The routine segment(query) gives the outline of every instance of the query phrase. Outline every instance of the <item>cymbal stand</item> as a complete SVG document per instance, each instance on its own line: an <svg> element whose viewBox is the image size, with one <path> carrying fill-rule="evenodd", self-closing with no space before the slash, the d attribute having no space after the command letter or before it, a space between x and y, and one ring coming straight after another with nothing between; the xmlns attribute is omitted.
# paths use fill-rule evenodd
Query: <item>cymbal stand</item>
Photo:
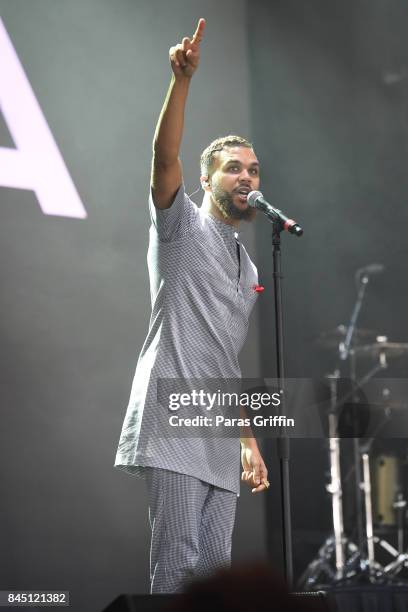
<svg viewBox="0 0 408 612"><path fill-rule="evenodd" d="M371 483L368 452L362 452L359 438L355 429L353 440L354 469L356 515L356 522L358 546L361 555L359 569L364 575L368 569L369 576L373 571L375 565L371 494ZM359 279L357 298L351 316L344 343L339 344L339 360L344 361L349 359L350 369L350 377L352 385L351 394L353 404L356 405L356 390L360 388L380 370L387 368L387 364L384 353L380 354L379 363L356 384L357 374L355 353L352 347L352 341L355 328L362 305L369 280L368 274L364 273ZM365 509L365 534L363 527L364 519L363 515ZM364 491L364 511L362 496ZM357 426L357 418L354 421ZM366 552L368 557L364 559Z"/></svg>
<svg viewBox="0 0 408 612"><path fill-rule="evenodd" d="M334 542L336 575L337 579L343 577L344 561L344 527L342 497L341 471L340 462L340 440L337 436L338 430L337 401L337 384L340 373L338 369L332 374L327 376L330 383L330 401L331 403L329 415L329 457L331 481L326 490L332 495L332 508L334 535Z"/></svg>
<svg viewBox="0 0 408 612"><path fill-rule="evenodd" d="M408 568L408 552L401 553L393 546L385 540L378 537L379 536L374 536L374 542L380 546L395 559L383 567L383 571L384 575L389 576L391 580L396 577L399 572L405 567ZM400 579L399 583L407 584L407 580L403 579Z"/></svg>
<svg viewBox="0 0 408 612"><path fill-rule="evenodd" d="M367 544L368 566L370 572L373 572L375 563L375 559L373 533L373 520L372 505L371 490L372 492L369 460L369 456L368 452L362 452L363 476L363 481L361 487L364 493L365 514L366 520L366 540Z"/></svg>
<svg viewBox="0 0 408 612"><path fill-rule="evenodd" d="M401 555L404 550L404 536L405 518L407 502L404 497L402 492L398 492L396 499L393 505L397 515L398 551Z"/></svg>
<svg viewBox="0 0 408 612"><path fill-rule="evenodd" d="M376 541L374 536L373 521L372 496L371 475L370 470L369 455L372 444L376 436L391 416L387 413L385 419L378 424L370 439L367 440L364 445L360 448L363 471L363 478L360 487L364 494L365 524L365 531L367 551L367 562L366 566L371 577L376 572L377 577L384 574L384 570L379 564L375 562L375 553L374 544ZM380 357L380 368L387 367L386 361Z"/></svg>
<svg viewBox="0 0 408 612"><path fill-rule="evenodd" d="M361 485L362 481L362 476L360 456L360 442L355 428L353 439L354 471L355 498L357 543L363 559L364 543L363 517L362 498L362 489ZM354 351L349 352L350 360L350 378L352 386L352 390L351 392L353 405L356 406L356 389L353 387L356 380L356 357ZM356 429L357 426L357 415L355 413L354 423Z"/></svg>
<svg viewBox="0 0 408 612"><path fill-rule="evenodd" d="M358 549L353 543L348 541L344 535L344 530L340 457L340 439L338 435L338 412L340 403L338 401L338 381L340 373L337 369L325 377L329 380L330 394L330 409L328 414L329 430L329 450L330 482L325 489L330 493L332 503L333 535L328 538L318 551L317 557L307 566L298 583L300 587L307 590L315 588L327 583L331 584L343 578L345 569L345 556L349 555L349 560L353 559Z"/></svg>

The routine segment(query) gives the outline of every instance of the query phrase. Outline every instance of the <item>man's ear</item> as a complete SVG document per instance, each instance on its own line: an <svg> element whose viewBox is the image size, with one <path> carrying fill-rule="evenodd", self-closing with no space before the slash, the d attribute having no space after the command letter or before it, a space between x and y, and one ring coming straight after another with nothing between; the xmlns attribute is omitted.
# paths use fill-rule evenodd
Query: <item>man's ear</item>
<svg viewBox="0 0 408 612"><path fill-rule="evenodd" d="M210 188L210 184L209 177L207 176L201 176L200 179L202 188L204 191L208 191Z"/></svg>

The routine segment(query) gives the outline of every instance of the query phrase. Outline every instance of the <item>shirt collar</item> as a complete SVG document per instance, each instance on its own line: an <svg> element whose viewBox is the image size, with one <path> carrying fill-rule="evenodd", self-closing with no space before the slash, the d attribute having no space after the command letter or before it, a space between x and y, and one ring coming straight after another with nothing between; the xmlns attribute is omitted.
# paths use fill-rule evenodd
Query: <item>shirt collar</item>
<svg viewBox="0 0 408 612"><path fill-rule="evenodd" d="M217 218L213 215L210 212L206 211L206 215L219 229L223 235L228 236L235 238L239 238L239 232L234 225L228 224Z"/></svg>

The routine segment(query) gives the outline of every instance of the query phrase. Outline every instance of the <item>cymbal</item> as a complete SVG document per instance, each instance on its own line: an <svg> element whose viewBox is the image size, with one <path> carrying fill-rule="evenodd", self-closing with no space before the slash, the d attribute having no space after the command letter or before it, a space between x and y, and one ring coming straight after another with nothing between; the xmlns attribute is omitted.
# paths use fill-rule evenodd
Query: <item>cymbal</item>
<svg viewBox="0 0 408 612"><path fill-rule="evenodd" d="M340 324L336 328L323 332L315 339L315 343L322 348L332 349L333 348L337 349L340 343L345 341L347 330L347 326ZM354 347L364 341L366 342L377 337L378 333L374 330L359 328L355 328L352 339L352 346Z"/></svg>
<svg viewBox="0 0 408 612"><path fill-rule="evenodd" d="M356 346L352 347L356 356L363 357L377 357L382 353L386 355L386 357L395 358L403 355L408 353L408 343L392 342L379 342L371 344Z"/></svg>

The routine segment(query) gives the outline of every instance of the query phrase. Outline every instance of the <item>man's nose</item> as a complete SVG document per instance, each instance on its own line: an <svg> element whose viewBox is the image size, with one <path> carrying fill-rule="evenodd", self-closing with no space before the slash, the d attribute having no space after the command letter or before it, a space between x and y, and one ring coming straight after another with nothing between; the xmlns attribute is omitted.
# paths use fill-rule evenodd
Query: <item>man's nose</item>
<svg viewBox="0 0 408 612"><path fill-rule="evenodd" d="M247 169L243 169L239 177L240 181L248 181L250 182L252 178Z"/></svg>

